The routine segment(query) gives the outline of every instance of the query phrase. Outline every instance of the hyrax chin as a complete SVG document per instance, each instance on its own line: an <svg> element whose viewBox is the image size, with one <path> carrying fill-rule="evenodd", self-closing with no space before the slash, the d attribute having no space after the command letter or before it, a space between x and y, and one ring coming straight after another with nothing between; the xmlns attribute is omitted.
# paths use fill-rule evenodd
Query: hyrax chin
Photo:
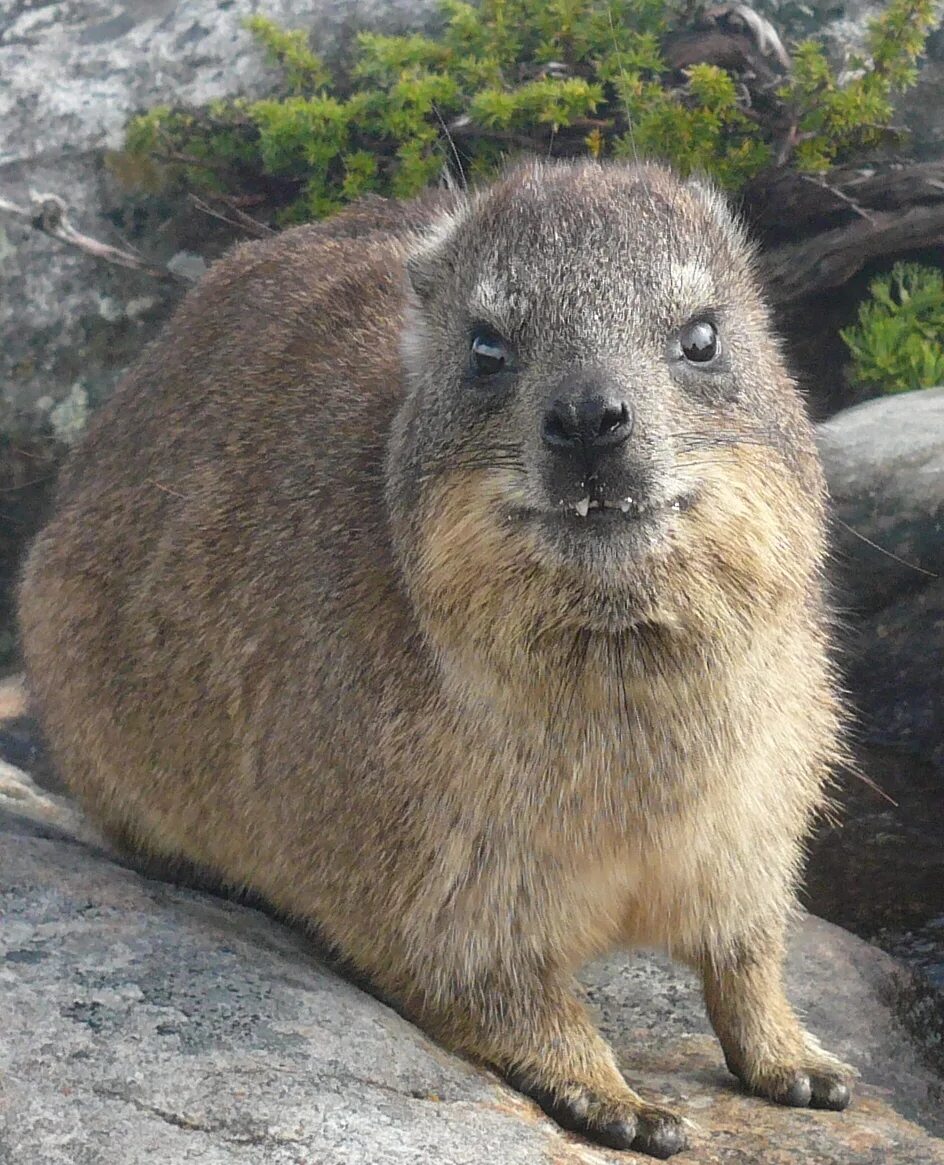
<svg viewBox="0 0 944 1165"><path fill-rule="evenodd" d="M843 1109L852 1073L804 1032L784 994L780 967L803 842L836 749L837 718L821 589L824 490L807 420L772 336L744 238L714 193L656 166L524 165L471 197L434 196L399 209L381 204L238 249L211 271L100 415L64 476L56 517L34 546L21 589L22 637L31 682L62 774L107 831L146 854L195 863L311 925L441 1042L496 1068L562 1123L604 1144L669 1157L686 1143L680 1116L634 1094L577 998L571 976L587 959L617 945L660 947L697 968L728 1065L751 1091L789 1105Z"/></svg>

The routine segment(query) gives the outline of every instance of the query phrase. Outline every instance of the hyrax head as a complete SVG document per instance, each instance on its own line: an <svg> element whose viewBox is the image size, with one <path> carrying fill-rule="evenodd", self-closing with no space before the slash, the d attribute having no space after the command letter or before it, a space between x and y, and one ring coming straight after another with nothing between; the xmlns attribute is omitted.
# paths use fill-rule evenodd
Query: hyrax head
<svg viewBox="0 0 944 1165"><path fill-rule="evenodd" d="M807 585L820 556L821 482L803 409L784 368L751 269L751 250L723 202L711 189L658 167L584 163L521 166L441 220L408 259L409 300L402 345L408 396L392 433L387 480L395 534L413 597L427 611L478 618L533 636L543 628L575 624L612 632L646 623L714 630Z"/></svg>

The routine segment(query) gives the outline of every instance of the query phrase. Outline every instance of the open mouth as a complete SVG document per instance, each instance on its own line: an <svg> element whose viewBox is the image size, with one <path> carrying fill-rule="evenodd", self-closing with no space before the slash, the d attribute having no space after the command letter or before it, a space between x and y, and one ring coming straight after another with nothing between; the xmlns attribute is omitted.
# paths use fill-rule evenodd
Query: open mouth
<svg viewBox="0 0 944 1165"><path fill-rule="evenodd" d="M613 516L618 514L631 520L652 517L661 511L681 513L693 506L694 498L690 495L684 495L666 504L647 504L630 497L625 497L618 499L604 499L586 495L575 502L559 501L559 508L566 514L574 513L578 518L586 519L606 514Z"/></svg>
<svg viewBox="0 0 944 1165"><path fill-rule="evenodd" d="M630 537L650 537L665 524L667 531L671 526L671 518L676 518L693 508L697 500L693 492L665 502L648 501L644 502L628 497L613 500L585 495L575 501L560 500L554 509L530 507L517 507L508 513L509 519L539 524L553 540L563 536L569 541L575 539L582 545L595 531L602 537L616 536L622 533Z"/></svg>

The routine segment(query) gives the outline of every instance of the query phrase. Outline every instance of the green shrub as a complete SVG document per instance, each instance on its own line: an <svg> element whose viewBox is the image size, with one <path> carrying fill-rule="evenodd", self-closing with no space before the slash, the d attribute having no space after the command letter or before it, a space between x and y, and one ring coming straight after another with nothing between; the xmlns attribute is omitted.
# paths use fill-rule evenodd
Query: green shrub
<svg viewBox="0 0 944 1165"><path fill-rule="evenodd" d="M730 190L741 187L786 151L800 170L819 173L880 143L889 133L892 95L914 81L915 65L932 22L934 0L895 0L871 27L867 60L854 61L850 79L841 81L818 44L807 41L796 48L793 74L766 100L774 106L764 119L747 106L733 76L717 66L696 63L681 79L670 74L662 54L664 39L683 19L671 0L454 0L440 0L445 23L439 36L360 34L349 71L333 74L299 31L286 31L259 15L248 26L284 74L283 93L269 100L218 102L204 110L156 108L131 122L124 173L142 173L155 162L165 176L199 192L221 193L276 207L283 222L325 215L367 191L407 197L428 183L458 154L465 172L486 172L523 149L620 157L639 151L673 162L682 172L705 171ZM455 145L446 141L445 125L452 124Z"/></svg>
<svg viewBox="0 0 944 1165"><path fill-rule="evenodd" d="M873 280L870 285L870 297L860 305L857 325L840 332L852 356L851 378L858 387L894 393L944 384L944 270L915 264L898 263L887 274Z"/></svg>
<svg viewBox="0 0 944 1165"><path fill-rule="evenodd" d="M935 19L935 0L893 0L883 14L870 22L865 55L847 61L844 83L832 72L822 45L807 40L795 48L792 81L781 89L780 95L795 124L795 163L800 171L824 173L834 163L878 146L886 137L893 116L893 96L915 83L918 74L916 64Z"/></svg>

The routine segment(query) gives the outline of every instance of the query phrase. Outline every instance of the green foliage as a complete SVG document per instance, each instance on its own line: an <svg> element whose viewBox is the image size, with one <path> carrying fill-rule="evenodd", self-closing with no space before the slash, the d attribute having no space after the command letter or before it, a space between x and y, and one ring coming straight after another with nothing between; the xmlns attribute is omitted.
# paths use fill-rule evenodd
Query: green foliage
<svg viewBox="0 0 944 1165"><path fill-rule="evenodd" d="M334 75L299 31L285 31L263 16L254 16L247 25L286 78L282 95L267 100L220 102L205 110L154 109L130 123L126 145L127 156L159 165L168 177L194 189L277 206L282 222L325 215L368 191L408 197L430 182L455 155L443 129L449 124L465 171L484 173L524 148L621 156L641 153L666 159L683 172L704 171L730 190L740 188L783 153L785 124L795 166L815 172L881 141L889 128L892 94L914 80L915 64L929 28L934 0L896 0L872 26L868 47L870 61L853 62L858 71L840 80L819 45L807 41L797 49L793 74L776 95L779 113L766 123L744 105L743 92L725 69L702 63L673 78L661 54L663 39L681 19L671 0L440 0L444 22L439 36L360 34L349 71Z"/></svg>
<svg viewBox="0 0 944 1165"><path fill-rule="evenodd" d="M310 48L307 35L301 30L290 31L281 29L271 21L257 14L246 21L246 26L266 49L271 60L282 67L289 92L295 96L330 85L331 77L323 62Z"/></svg>
<svg viewBox="0 0 944 1165"><path fill-rule="evenodd" d="M737 188L767 165L771 159L770 145L756 136L753 125L739 108L734 80L725 70L709 64L695 64L689 71L687 88L683 100L657 83L619 79L619 89L628 107L633 110L632 131L627 130L613 145L616 156L631 156L636 152L668 159L685 173L697 170L711 174L723 187Z"/></svg>
<svg viewBox="0 0 944 1165"><path fill-rule="evenodd" d="M527 129L535 125L551 125L557 130L593 113L603 100L602 86L589 83L581 78L554 79L541 78L523 84L511 92L497 88L484 89L472 99L469 109L473 122L488 129Z"/></svg>
<svg viewBox="0 0 944 1165"><path fill-rule="evenodd" d="M866 56L849 60L846 79L841 81L831 69L823 48L814 41L804 41L794 50L792 78L778 94L792 114L795 140L794 164L803 172L824 173L834 164L879 146L889 134L895 94L913 84L917 75L916 63L935 20L936 0L892 0L885 12L870 23Z"/></svg>
<svg viewBox="0 0 944 1165"><path fill-rule="evenodd" d="M897 263L889 274L877 278L870 283L870 297L859 306L858 325L840 332L852 355L852 380L857 386L894 393L944 384L944 270L915 264Z"/></svg>

